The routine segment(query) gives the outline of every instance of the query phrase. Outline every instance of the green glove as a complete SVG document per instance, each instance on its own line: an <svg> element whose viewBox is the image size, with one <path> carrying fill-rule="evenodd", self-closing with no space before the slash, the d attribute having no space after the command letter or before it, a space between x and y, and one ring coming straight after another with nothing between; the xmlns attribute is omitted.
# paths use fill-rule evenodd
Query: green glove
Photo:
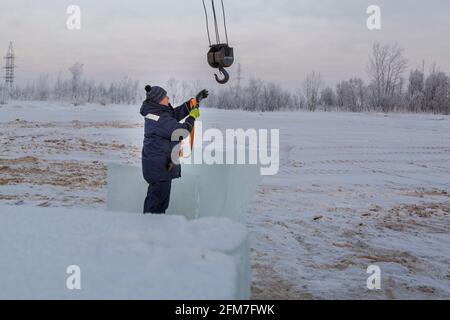
<svg viewBox="0 0 450 320"><path fill-rule="evenodd" d="M200 117L200 111L198 107L193 109L192 109L189 115L190 116L196 120Z"/></svg>
<svg viewBox="0 0 450 320"><path fill-rule="evenodd" d="M209 92L205 89L203 90L197 94L196 99L199 104L202 100L203 100L207 98L209 96Z"/></svg>

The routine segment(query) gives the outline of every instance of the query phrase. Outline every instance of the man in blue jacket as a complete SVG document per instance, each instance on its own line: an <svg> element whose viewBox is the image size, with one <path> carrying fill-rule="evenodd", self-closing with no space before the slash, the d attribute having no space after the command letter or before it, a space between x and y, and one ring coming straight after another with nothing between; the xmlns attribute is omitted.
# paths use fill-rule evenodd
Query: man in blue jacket
<svg viewBox="0 0 450 320"><path fill-rule="evenodd" d="M147 98L142 105L140 113L145 119L145 133L144 144L142 154L142 162L143 174L145 179L149 185L147 195L144 206L144 214L164 214L169 206L172 180L181 177L181 165L173 162L172 155L174 149L179 143L179 139L173 139L174 134L180 132L180 139L186 138L193 129L196 120L200 117L199 104L202 100L208 97L208 90L201 91L195 98L188 101L179 107L173 108L167 95L167 91L160 87L154 86L146 86ZM180 122L186 118L185 123Z"/></svg>

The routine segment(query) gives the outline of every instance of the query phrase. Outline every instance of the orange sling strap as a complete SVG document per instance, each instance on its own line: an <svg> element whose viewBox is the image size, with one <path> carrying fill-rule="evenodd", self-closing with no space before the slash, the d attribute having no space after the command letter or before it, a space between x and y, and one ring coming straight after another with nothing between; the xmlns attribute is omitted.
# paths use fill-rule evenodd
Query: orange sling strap
<svg viewBox="0 0 450 320"><path fill-rule="evenodd" d="M192 153L194 145L195 133L195 123L190 134L190 141L191 153ZM199 104L195 98L194 98L189 101L189 109L191 110L197 107L198 107Z"/></svg>
<svg viewBox="0 0 450 320"><path fill-rule="evenodd" d="M192 154L194 145L195 133L195 123L190 134L190 140L191 156ZM188 101L188 108L191 110L198 106L198 103L196 99L194 98ZM183 146L184 142L182 140L179 155L181 158L184 157L183 150Z"/></svg>

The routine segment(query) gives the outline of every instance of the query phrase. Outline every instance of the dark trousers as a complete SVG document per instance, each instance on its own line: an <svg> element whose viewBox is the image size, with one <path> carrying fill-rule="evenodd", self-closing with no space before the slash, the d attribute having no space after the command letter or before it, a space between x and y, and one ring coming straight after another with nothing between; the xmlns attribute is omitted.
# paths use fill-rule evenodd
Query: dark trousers
<svg viewBox="0 0 450 320"><path fill-rule="evenodd" d="M171 189L172 181L165 181L167 182L150 183L148 189L147 196L145 200L144 209L144 214L165 214L165 213L169 206Z"/></svg>

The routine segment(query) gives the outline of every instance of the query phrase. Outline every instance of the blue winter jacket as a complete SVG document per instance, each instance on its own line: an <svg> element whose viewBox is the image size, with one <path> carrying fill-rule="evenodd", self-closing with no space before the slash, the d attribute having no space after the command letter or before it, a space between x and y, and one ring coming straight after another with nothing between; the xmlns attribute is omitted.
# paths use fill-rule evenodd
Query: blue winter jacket
<svg viewBox="0 0 450 320"><path fill-rule="evenodd" d="M186 138L194 127L195 119L189 116L184 123L179 123L190 114L189 101L179 107L175 108L158 104L150 101L144 101L140 113L145 119L145 133L144 144L142 154L142 161L143 173L145 180L149 183L153 183L169 181L181 177L181 166L173 163L172 158L172 151L181 138ZM185 133L176 141L172 141L172 134L179 129L184 129Z"/></svg>

